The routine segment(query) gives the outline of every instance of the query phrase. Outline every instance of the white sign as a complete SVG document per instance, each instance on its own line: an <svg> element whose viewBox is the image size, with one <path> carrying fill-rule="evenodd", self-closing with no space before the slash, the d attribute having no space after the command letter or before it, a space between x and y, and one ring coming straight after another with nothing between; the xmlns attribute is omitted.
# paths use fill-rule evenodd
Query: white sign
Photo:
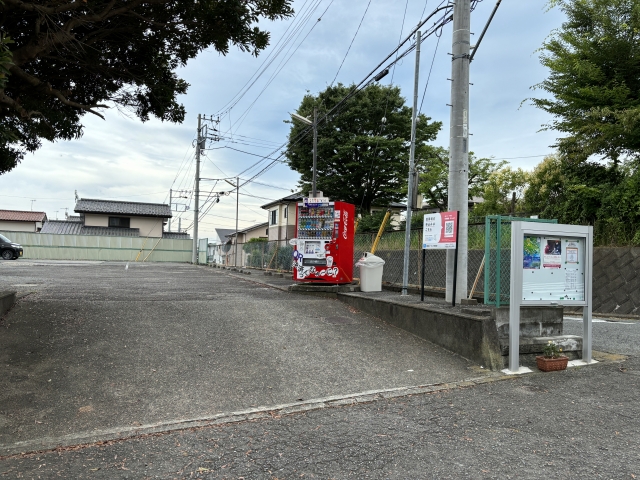
<svg viewBox="0 0 640 480"><path fill-rule="evenodd" d="M303 202L305 206L316 205L328 204L330 201L328 197L303 197Z"/></svg>
<svg viewBox="0 0 640 480"><path fill-rule="evenodd" d="M424 215L423 230L423 249L455 249L457 240L457 225L458 211L443 212Z"/></svg>

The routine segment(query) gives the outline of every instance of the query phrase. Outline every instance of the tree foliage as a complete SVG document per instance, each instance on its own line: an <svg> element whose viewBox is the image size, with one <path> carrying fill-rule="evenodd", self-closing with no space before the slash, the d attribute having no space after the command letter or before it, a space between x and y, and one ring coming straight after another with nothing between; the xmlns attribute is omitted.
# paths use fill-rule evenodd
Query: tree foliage
<svg viewBox="0 0 640 480"><path fill-rule="evenodd" d="M7 84L0 84L0 129L5 135L0 144L0 174L13 169L27 152L34 152L41 144L41 140L72 139L82 136L81 117L88 112L103 117L99 110L112 104L131 112L144 122L154 116L164 121L181 122L185 114L184 108L177 100L177 96L186 92L188 84L176 75L175 70L209 46L225 55L232 44L255 55L267 46L270 34L256 26L260 18L275 19L291 15L290 0L44 0L4 0L0 5L0 24L3 37L8 34L15 43L0 45L0 67L8 66L8 76L0 77Z"/></svg>
<svg viewBox="0 0 640 480"><path fill-rule="evenodd" d="M528 213L539 214L540 218L557 219L560 223L593 225L595 228L596 242L600 244L640 244L640 198L637 194L640 190L640 171L634 162L628 161L618 166L592 162L576 163L555 155L547 158L533 170L529 178L529 183L524 195L524 208Z"/></svg>
<svg viewBox="0 0 640 480"><path fill-rule="evenodd" d="M594 155L606 157L616 163L622 158L637 158L640 154L640 3L636 0L550 0L550 7L558 6L567 16L567 21L542 44L541 63L550 69L550 77L534 87L550 94L552 98L540 98L532 99L534 105L553 115L553 120L544 128L556 130L566 135L558 140L559 152L568 160L583 161Z"/></svg>
<svg viewBox="0 0 640 480"><path fill-rule="evenodd" d="M529 173L519 168L515 169L507 166L495 171L491 172L481 194L483 201L475 205L471 213L477 217L489 215L500 215L514 213L523 211L523 198L525 189L528 185ZM513 201L514 197L515 193L515 204Z"/></svg>
<svg viewBox="0 0 640 480"><path fill-rule="evenodd" d="M411 108L407 107L398 87L371 84L339 107L339 113L332 115L318 126L317 189L328 196L355 204L360 212L368 212L372 205L386 206L391 202L402 200L406 196L411 126ZM312 171L312 135L309 127L298 121L292 121L286 154L290 167L301 174L300 187L305 192L311 191ZM297 113L312 119L314 106L318 109L319 119L335 106L355 88L339 84L328 88L316 96L305 94ZM441 126L441 122L430 122L428 117L420 114L416 130L416 157L425 156L430 147L427 143L435 138Z"/></svg>
<svg viewBox="0 0 640 480"><path fill-rule="evenodd" d="M448 210L449 153L446 148L432 148L424 153L418 161L419 179L419 192L423 194L426 201L432 206L444 211ZM468 192L469 200L482 195L485 184L489 181L490 175L506 165L506 161L496 162L489 158L478 158L470 151L469 158Z"/></svg>

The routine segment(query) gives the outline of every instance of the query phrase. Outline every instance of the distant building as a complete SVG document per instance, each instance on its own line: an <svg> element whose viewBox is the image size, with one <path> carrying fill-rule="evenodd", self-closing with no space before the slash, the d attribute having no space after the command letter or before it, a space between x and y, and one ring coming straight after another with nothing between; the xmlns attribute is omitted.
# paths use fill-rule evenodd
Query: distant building
<svg viewBox="0 0 640 480"><path fill-rule="evenodd" d="M164 204L117 201L94 199L79 199L74 209L78 216L71 216L66 220L55 220L46 222L42 228L41 233L87 235L120 236L162 238L189 239L189 235L185 233L165 232L164 227L172 215L169 205Z"/></svg>
<svg viewBox="0 0 640 480"><path fill-rule="evenodd" d="M303 193L298 192L261 206L264 209L268 211L268 241L281 240L288 240L296 236L295 228L296 218L296 204L302 201L304 197Z"/></svg>
<svg viewBox="0 0 640 480"><path fill-rule="evenodd" d="M48 220L45 212L6 210L0 210L0 231L40 232L45 222Z"/></svg>

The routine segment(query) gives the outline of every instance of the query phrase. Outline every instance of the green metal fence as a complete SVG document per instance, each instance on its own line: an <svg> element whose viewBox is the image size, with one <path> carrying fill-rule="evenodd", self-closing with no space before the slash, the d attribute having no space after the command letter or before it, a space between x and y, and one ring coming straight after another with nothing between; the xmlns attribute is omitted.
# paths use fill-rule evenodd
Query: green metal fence
<svg viewBox="0 0 640 480"><path fill-rule="evenodd" d="M538 219L530 218L493 215L485 217L485 225L484 256L485 260L484 271L484 303L498 307L509 304L510 291L511 247L511 222L516 221L547 223L557 223L557 219Z"/></svg>

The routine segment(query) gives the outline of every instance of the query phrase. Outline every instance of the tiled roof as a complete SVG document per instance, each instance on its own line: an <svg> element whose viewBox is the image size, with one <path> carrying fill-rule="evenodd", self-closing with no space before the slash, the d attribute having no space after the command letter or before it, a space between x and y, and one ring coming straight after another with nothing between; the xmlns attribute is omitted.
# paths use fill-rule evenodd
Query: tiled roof
<svg viewBox="0 0 640 480"><path fill-rule="evenodd" d="M188 233L184 232L163 232L163 238L172 239L191 239L190 235Z"/></svg>
<svg viewBox="0 0 640 480"><path fill-rule="evenodd" d="M166 204L144 203L134 202L116 201L93 199L80 199L76 205L74 211L78 213L87 213L127 215L141 216L162 217L168 218L172 216L170 206Z"/></svg>
<svg viewBox="0 0 640 480"><path fill-rule="evenodd" d="M140 237L140 232L138 228L121 228L107 227L85 226L81 223L74 221L50 220L44 224L40 233L47 234L88 235L109 236L132 237Z"/></svg>
<svg viewBox="0 0 640 480"><path fill-rule="evenodd" d="M37 222L41 222L45 221L47 217L45 212L24 211L4 210L0 210L0 221L14 221Z"/></svg>

